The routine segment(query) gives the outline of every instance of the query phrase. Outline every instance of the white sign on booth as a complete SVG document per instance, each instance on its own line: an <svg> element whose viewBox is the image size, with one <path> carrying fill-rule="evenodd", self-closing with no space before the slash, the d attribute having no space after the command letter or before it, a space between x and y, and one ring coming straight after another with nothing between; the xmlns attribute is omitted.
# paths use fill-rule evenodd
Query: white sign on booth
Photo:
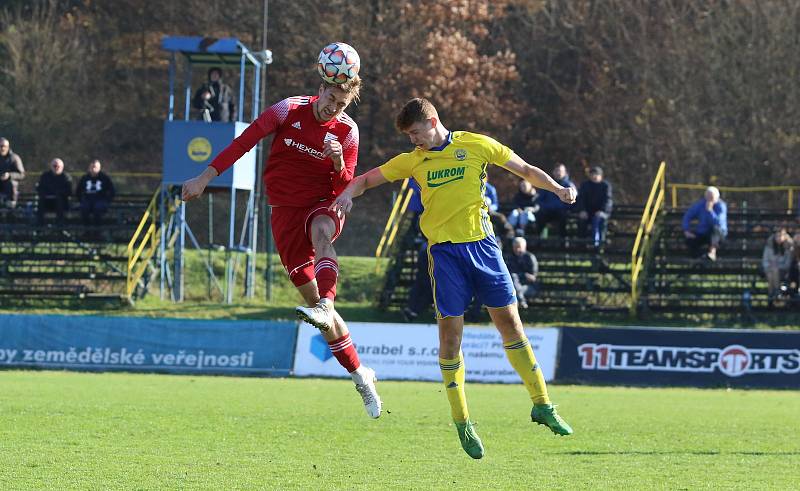
<svg viewBox="0 0 800 491"><path fill-rule="evenodd" d="M441 376L438 361L438 331L436 325L367 323L351 322L348 327L362 363L374 369L379 379L391 379L441 381ZM511 383L520 383L519 377L507 360L502 340L496 328L465 326L462 345L468 381ZM346 373L333 356L326 342L317 329L303 322L299 329L295 357L294 374L300 376L348 377ZM554 379L559 332L558 328L527 328L525 332L531 343L538 362L547 381Z"/></svg>

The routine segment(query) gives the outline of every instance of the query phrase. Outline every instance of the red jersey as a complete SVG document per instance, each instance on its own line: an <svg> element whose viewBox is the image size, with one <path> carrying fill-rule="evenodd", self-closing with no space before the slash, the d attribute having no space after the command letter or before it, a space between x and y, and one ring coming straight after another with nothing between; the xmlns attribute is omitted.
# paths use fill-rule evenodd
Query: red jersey
<svg viewBox="0 0 800 491"><path fill-rule="evenodd" d="M263 178L270 205L308 207L318 202L336 197L353 178L357 161L359 138L358 126L345 112L328 122L320 122L314 117L312 103L319 98L315 96L295 96L283 100L271 106L254 121L232 143L216 156L210 165L220 174L230 167L243 155L269 134L275 133ZM333 139L338 140L343 146L344 169L337 173L330 157L322 158L324 143Z"/></svg>

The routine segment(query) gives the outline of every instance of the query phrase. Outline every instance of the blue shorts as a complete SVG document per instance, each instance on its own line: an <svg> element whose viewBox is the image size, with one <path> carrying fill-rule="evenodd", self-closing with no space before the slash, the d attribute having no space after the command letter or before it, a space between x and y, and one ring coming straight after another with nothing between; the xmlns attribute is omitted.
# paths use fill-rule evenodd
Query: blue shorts
<svg viewBox="0 0 800 491"><path fill-rule="evenodd" d="M500 250L493 236L478 241L462 243L452 243L448 242L436 244L428 248L429 270L437 318L461 316L468 308L474 295L482 305L489 307L504 307L517 302L512 280Z"/></svg>

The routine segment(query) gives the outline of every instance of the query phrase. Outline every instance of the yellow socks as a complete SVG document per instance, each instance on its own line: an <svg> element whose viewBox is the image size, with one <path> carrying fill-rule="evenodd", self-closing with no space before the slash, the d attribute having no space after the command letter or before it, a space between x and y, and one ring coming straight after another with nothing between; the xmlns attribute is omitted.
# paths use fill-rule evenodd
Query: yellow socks
<svg viewBox="0 0 800 491"><path fill-rule="evenodd" d="M512 366L518 373L527 389L534 404L549 404L550 400L547 393L547 389L543 374L537 362L527 338L522 339L504 344L507 356Z"/></svg>
<svg viewBox="0 0 800 491"><path fill-rule="evenodd" d="M465 379L465 370L463 358L463 354L459 351L459 357L454 359L444 359L440 358L439 361L447 396L451 407L451 412L453 420L460 423L466 422L469 417L464 389Z"/></svg>

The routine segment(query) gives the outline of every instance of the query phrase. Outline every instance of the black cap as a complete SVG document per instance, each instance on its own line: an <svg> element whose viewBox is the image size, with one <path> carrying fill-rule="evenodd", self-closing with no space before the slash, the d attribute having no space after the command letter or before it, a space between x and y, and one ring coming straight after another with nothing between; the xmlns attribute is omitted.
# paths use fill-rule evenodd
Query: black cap
<svg viewBox="0 0 800 491"><path fill-rule="evenodd" d="M589 172L590 174L594 174L603 175L603 171L601 167L597 166L594 166L590 168Z"/></svg>

